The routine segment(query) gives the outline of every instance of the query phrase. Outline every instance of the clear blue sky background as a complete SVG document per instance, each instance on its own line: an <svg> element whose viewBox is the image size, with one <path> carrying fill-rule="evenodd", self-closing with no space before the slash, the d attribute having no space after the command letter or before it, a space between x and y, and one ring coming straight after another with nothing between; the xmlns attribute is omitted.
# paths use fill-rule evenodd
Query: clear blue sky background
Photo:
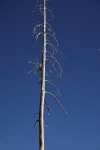
<svg viewBox="0 0 100 150"><path fill-rule="evenodd" d="M51 105L54 115L45 115L45 124L49 127L45 129L45 150L100 150L100 0L52 0L49 5L54 6L54 19L52 23L59 41L60 49L66 56L66 59L59 55L59 57L63 71L62 78L55 80L62 94L60 100L67 111L68 115L66 119L64 119L64 113L57 104L53 100ZM32 32L34 25L34 18L32 11L35 6L35 0L0 0L0 150L38 150L38 141L34 129L34 122L38 117L34 118L34 113L38 112L39 96L39 88L37 85L37 79L34 77L30 78L27 73L31 69L27 62L33 59L36 51L31 45L33 38Z"/></svg>

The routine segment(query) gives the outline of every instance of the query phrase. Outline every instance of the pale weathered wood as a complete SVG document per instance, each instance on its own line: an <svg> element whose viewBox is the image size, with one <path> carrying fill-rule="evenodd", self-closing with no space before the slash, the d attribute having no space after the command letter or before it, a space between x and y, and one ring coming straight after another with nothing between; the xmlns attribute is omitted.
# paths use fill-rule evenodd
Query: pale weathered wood
<svg viewBox="0 0 100 150"><path fill-rule="evenodd" d="M45 96L48 95L52 97L58 104L65 113L66 115L67 113L65 109L62 105L58 99L58 96L61 96L59 89L52 83L52 79L53 78L48 78L49 75L48 75L50 71L54 74L54 78L58 77L56 76L61 76L62 72L62 68L61 68L60 64L55 55L59 53L63 55L59 50L58 47L59 47L57 37L56 39L55 33L52 26L49 24L47 15L50 14L51 18L53 18L52 10L51 10L46 6L47 0L42 0L43 4L39 4L39 1L37 0L37 4L34 13L39 12L43 20L41 22L41 18L40 20L34 28L33 32L35 36L33 43L34 44L41 36L42 38L42 57L34 62L30 61L28 62L30 63L34 66L34 70L32 70L36 73L40 73L40 77L39 80L38 85L41 85L40 92L40 97L39 112L35 114L39 115L38 119L35 122L34 127L37 134L37 132L35 127L38 123L39 127L39 136L38 134L39 140L39 150L44 150L44 112L44 106L46 106L48 113L48 114L53 113L51 109L48 105L47 99L45 99ZM45 87L48 84L56 90L57 94L54 94L49 91L47 91ZM51 69L51 70L49 70L47 65L48 63ZM29 73L30 73L33 71L31 70Z"/></svg>
<svg viewBox="0 0 100 150"><path fill-rule="evenodd" d="M46 62L46 0L44 0L44 16L43 31L43 50L42 54L43 52L42 59L42 65L41 80L41 91L40 100L39 115L39 150L44 150L44 107L45 93L45 76Z"/></svg>

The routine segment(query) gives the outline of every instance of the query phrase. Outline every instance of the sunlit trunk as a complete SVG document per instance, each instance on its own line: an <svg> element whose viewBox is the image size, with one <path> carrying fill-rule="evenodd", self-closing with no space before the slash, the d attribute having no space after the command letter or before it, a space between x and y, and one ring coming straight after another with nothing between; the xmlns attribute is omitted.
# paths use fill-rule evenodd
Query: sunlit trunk
<svg viewBox="0 0 100 150"><path fill-rule="evenodd" d="M39 116L39 150L44 150L44 106L45 92L45 76L46 62L46 0L44 0L44 16L43 31L43 44L42 59L42 65L41 80L41 90L40 101Z"/></svg>

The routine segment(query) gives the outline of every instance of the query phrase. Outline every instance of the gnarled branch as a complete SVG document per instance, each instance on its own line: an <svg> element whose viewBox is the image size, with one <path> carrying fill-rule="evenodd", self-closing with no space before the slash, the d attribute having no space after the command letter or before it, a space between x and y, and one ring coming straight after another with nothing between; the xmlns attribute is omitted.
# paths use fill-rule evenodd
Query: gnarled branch
<svg viewBox="0 0 100 150"><path fill-rule="evenodd" d="M58 96L61 96L59 89L50 81L49 80L45 80L45 82L47 82L53 86L57 91L58 92Z"/></svg>
<svg viewBox="0 0 100 150"><path fill-rule="evenodd" d="M48 94L54 98L59 105L63 110L65 113L66 116L67 114L66 109L64 108L56 96L50 92L46 91L44 92L47 94Z"/></svg>

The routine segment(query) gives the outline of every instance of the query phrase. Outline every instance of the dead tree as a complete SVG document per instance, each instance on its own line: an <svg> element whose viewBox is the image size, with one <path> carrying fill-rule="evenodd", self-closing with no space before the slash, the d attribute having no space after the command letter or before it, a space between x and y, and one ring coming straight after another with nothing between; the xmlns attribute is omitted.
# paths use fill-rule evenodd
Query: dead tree
<svg viewBox="0 0 100 150"><path fill-rule="evenodd" d="M40 5L38 1L35 9L34 12L42 16L40 17L44 19L42 20L43 19L38 20L36 26L35 26L33 31L34 35L34 39L33 44L41 37L42 37L42 54L41 58L35 61L28 62L32 64L34 68L33 71L40 74L39 83L38 83L41 87L40 96L40 100L38 118L35 123L34 126L35 127L38 123L39 127L39 150L44 150L44 106L47 108L48 112L48 114L53 113L49 106L48 105L46 98L46 95L49 95L58 103L65 113L66 115L67 113L65 109L62 105L58 99L58 96L61 96L59 91L57 87L53 84L53 79L59 76L61 76L62 72L62 69L56 57L56 54L62 54L59 50L58 41L57 39L54 31L53 28L49 22L50 22L50 17L53 18L52 9L48 8L47 5L47 0L39 0L43 2ZM53 94L52 92L48 91L47 92L46 85L48 84L52 87L57 91L57 94ZM53 74L53 77L51 77L51 74ZM49 18L47 17L48 15L49 17Z"/></svg>

